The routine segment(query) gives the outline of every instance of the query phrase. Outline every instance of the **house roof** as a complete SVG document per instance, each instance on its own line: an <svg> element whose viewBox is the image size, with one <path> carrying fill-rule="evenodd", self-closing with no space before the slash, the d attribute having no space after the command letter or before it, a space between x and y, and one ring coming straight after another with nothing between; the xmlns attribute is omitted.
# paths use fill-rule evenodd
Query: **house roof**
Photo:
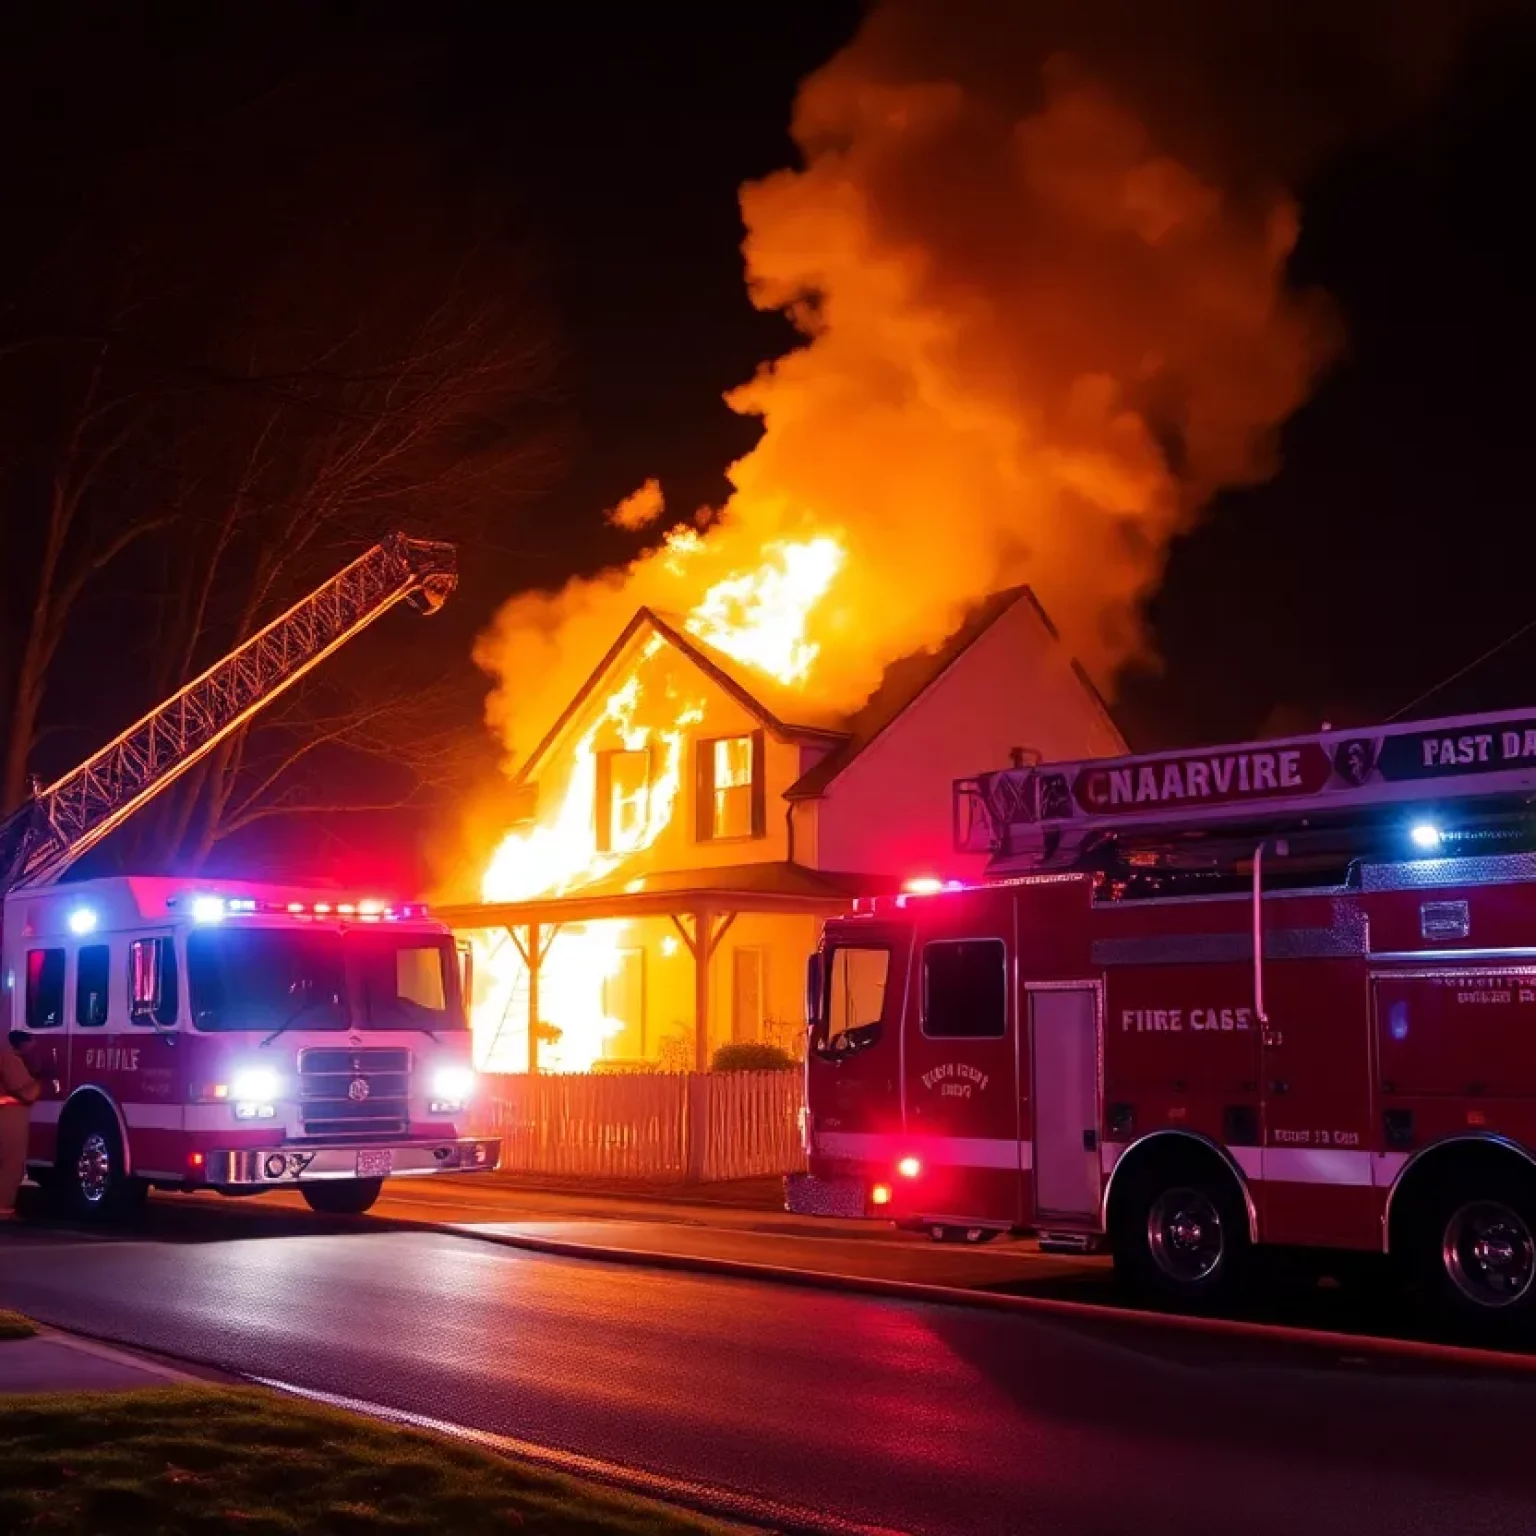
<svg viewBox="0 0 1536 1536"><path fill-rule="evenodd" d="M1029 602L1053 639L1059 639L1058 632L1029 586L1021 585L995 592L972 608L961 625L936 651L915 653L890 664L874 694L848 722L846 740L814 765L786 792L789 800L817 798L910 707L952 667L994 625L1020 601ZM1108 715L1107 707L1082 668L1074 666L1078 676Z"/></svg>
<svg viewBox="0 0 1536 1536"><path fill-rule="evenodd" d="M609 882L586 886L566 894L509 903L480 903L434 907L431 915L457 930L520 925L532 922L566 922L685 914L691 911L811 913L845 910L856 896L888 894L899 889L899 883L886 876L813 871L792 862L782 861L656 873L621 884Z"/></svg>
<svg viewBox="0 0 1536 1536"><path fill-rule="evenodd" d="M811 706L755 675L749 687L729 659L685 633L678 620L641 606L568 703L550 729L518 769L515 783L526 783L609 672L620 662L637 633L648 627L713 680L772 735L783 741L840 742L845 734L828 718L817 718Z"/></svg>
<svg viewBox="0 0 1536 1536"><path fill-rule="evenodd" d="M958 629L936 650L912 654L889 665L872 697L852 717L835 717L820 713L804 698L760 673L744 674L732 659L685 632L679 617L640 607L517 773L516 784L526 784L611 669L619 663L636 635L647 626L696 666L776 738L830 748L785 794L791 800L819 798L832 783L1011 609L1027 601L1052 639L1059 642L1059 633L1028 584L994 592L971 609ZM1118 735L1118 728L1105 700L1076 659L1072 670Z"/></svg>

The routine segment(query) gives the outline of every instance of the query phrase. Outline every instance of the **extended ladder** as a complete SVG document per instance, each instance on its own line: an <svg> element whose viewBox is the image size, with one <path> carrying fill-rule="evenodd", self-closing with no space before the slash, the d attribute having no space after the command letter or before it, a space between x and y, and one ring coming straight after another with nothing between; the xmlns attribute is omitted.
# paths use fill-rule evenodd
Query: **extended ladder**
<svg viewBox="0 0 1536 1536"><path fill-rule="evenodd" d="M377 618L404 600L424 612L436 612L458 582L455 546L396 534L375 545L76 768L43 789L0 826L0 892L50 881L260 710Z"/></svg>
<svg viewBox="0 0 1536 1536"><path fill-rule="evenodd" d="M955 781L955 844L961 852L990 854L998 872L1080 868L1091 850L1107 842L1193 835L1252 827L1280 830L1346 822L1380 822L1396 810L1499 797L1514 804L1536 794L1536 714L1490 713L1214 747L1004 769ZM1421 851L1435 847L1427 828Z"/></svg>

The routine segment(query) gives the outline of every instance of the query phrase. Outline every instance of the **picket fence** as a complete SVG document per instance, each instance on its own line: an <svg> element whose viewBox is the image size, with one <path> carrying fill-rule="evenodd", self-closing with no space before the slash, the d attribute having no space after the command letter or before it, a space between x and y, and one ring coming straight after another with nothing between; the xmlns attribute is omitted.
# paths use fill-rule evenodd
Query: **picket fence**
<svg viewBox="0 0 1536 1536"><path fill-rule="evenodd" d="M502 1137L502 1170L531 1174L715 1181L785 1174L805 1169L801 1125L804 1083L796 1071L763 1072L488 1075L481 1078L478 1120L484 1133Z"/></svg>

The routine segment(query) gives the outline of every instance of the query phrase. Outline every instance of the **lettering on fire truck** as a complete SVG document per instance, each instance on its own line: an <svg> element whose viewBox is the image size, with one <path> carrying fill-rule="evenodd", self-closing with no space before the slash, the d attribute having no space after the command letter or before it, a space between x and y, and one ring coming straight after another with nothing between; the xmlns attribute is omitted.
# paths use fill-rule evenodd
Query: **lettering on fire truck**
<svg viewBox="0 0 1536 1536"><path fill-rule="evenodd" d="M1536 1003L1536 990L1527 979L1473 974L1469 975L1447 975L1433 978L1443 988L1454 991L1456 1004L1477 1005L1507 1004L1516 1000L1516 992L1510 984L1518 979L1518 1002L1522 1004Z"/></svg>
<svg viewBox="0 0 1536 1536"><path fill-rule="evenodd" d="M119 1071L134 1072L139 1071L140 1047L91 1047L85 1051L85 1066L87 1071Z"/></svg>
<svg viewBox="0 0 1536 1536"><path fill-rule="evenodd" d="M1103 809L1120 805L1154 805L1304 788L1303 755L1299 749L1284 749L1142 764L1138 766L1094 771L1087 775L1082 798L1089 809Z"/></svg>
<svg viewBox="0 0 1536 1536"><path fill-rule="evenodd" d="M1225 1008L1207 1007L1160 1009L1125 1009L1121 1011L1122 1032L1183 1032L1186 1028L1192 1032L1229 1032L1250 1030L1252 1022L1252 1007L1242 1006Z"/></svg>
<svg viewBox="0 0 1536 1536"><path fill-rule="evenodd" d="M1426 768L1470 765L1495 761L1513 762L1536 757L1536 730L1527 729L1523 731L1486 732L1456 736L1426 736L1421 743L1422 757L1421 766ZM1500 749L1498 759L1491 758L1492 748L1497 739Z"/></svg>
<svg viewBox="0 0 1536 1536"><path fill-rule="evenodd" d="M990 1075L967 1063L948 1062L940 1065L922 1074L921 1080L925 1088L932 1090L937 1086L941 1097L971 1098L973 1087L976 1092L985 1091Z"/></svg>

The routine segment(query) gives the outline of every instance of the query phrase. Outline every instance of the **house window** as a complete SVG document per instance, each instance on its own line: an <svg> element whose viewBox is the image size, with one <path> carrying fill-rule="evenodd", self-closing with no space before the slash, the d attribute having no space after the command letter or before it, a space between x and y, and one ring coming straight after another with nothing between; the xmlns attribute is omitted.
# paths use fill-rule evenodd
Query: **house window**
<svg viewBox="0 0 1536 1536"><path fill-rule="evenodd" d="M630 750L616 749L597 753L596 796L596 842L599 852L634 849L643 838L648 816L650 779L650 754L646 749Z"/></svg>
<svg viewBox="0 0 1536 1536"><path fill-rule="evenodd" d="M760 731L753 734L704 740L698 744L698 835L700 841L719 841L762 837L766 829L766 809L763 776L763 735Z"/></svg>

